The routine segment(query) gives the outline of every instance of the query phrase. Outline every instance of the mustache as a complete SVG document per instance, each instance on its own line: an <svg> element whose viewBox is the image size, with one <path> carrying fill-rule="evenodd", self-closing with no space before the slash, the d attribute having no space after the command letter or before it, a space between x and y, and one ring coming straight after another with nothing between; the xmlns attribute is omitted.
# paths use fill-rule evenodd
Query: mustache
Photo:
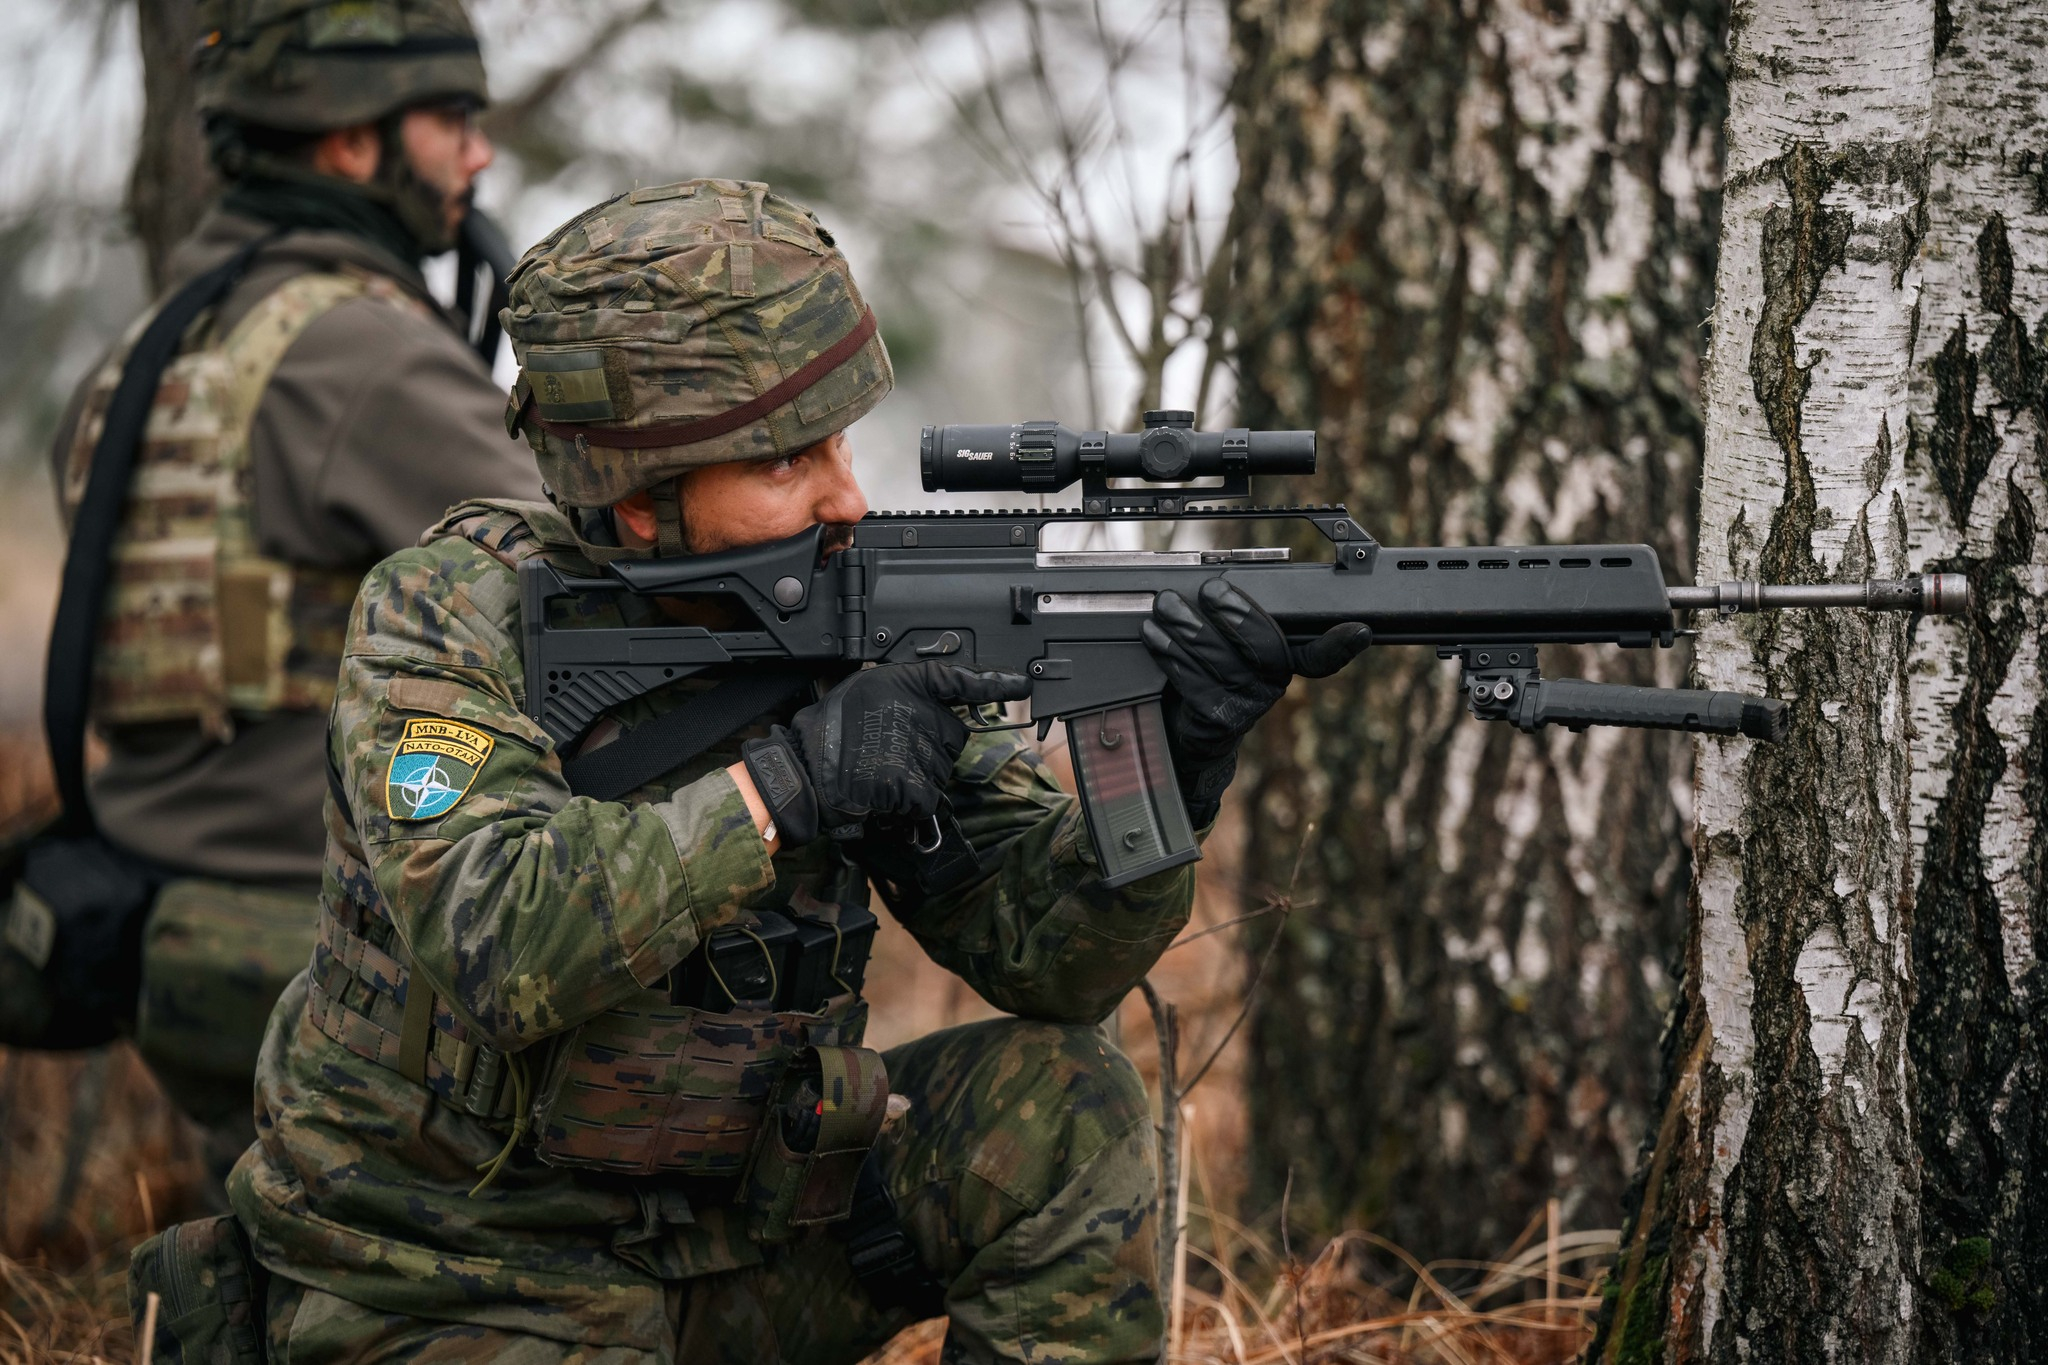
<svg viewBox="0 0 2048 1365"><path fill-rule="evenodd" d="M820 544L820 563L826 557L836 552L852 548L854 537L853 527L849 525L831 525L826 528Z"/></svg>

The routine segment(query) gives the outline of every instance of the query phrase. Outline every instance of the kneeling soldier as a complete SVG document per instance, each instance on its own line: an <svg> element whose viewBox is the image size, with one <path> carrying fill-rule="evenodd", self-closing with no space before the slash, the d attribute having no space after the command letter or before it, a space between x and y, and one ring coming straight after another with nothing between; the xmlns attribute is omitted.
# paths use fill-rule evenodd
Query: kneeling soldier
<svg viewBox="0 0 2048 1365"><path fill-rule="evenodd" d="M553 503L472 502L370 574L354 607L329 742L333 779L319 948L274 1015L258 1069L259 1139L230 1178L232 1205L269 1280L260 1298L275 1360L855 1361L919 1316L950 1317L948 1360L1153 1361L1161 1349L1152 1124L1140 1078L1096 1028L1186 923L1190 868L1106 892L1076 803L1020 740L967 731L956 708L1022 696L1023 679L936 663L873 667L773 708L746 731L613 800L577 794L564 770L708 687L692 678L618 708L570 753L527 717L516 566L532 555L584 576L610 560L707 553L779 539L822 523L835 550L866 510L842 432L891 388L889 360L843 257L813 215L757 183L698 181L637 191L586 212L530 251L513 277L507 321L523 366L510 414L535 449ZM879 1054L863 1048L868 845L820 835L852 821L920 821L945 803L980 857L977 876L929 897L882 879L890 909L934 959L1014 1017L951 1029ZM1240 736L1287 684L1286 654L1231 642L1279 638L1269 621L1204 614L1176 597L1160 608L1154 645L1178 690L1170 721L1195 818L1211 820ZM626 625L651 604L604 598L588 623Z"/></svg>

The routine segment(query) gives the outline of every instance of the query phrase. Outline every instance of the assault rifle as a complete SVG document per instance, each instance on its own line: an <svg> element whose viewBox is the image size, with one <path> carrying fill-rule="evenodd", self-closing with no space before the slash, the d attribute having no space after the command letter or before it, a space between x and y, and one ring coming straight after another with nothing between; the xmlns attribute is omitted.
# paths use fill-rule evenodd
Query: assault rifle
<svg viewBox="0 0 2048 1365"><path fill-rule="evenodd" d="M873 512L854 527L852 548L823 555L822 527L788 539L710 556L612 562L602 578L567 577L536 557L520 565L528 710L565 753L609 707L705 669L738 663L841 672L864 663L940 659L1022 673L1031 681L1030 718L1043 738L1055 718L1064 719L1089 830L1110 887L1200 857L1168 758L1160 700L1164 680L1138 631L1161 588L1192 597L1205 579L1221 575L1275 617L1291 638L1306 641L1339 622L1369 623L1375 648L1417 644L1461 663L1464 698L1473 715L1533 732L1546 725L1616 725L1783 739L1788 721L1783 701L1728 692L1631 686L1542 676L1537 649L1548 642L1669 648L1681 633L1677 614L1828 606L1952 615L1968 610L1967 580L1960 575L1800 586L1731 582L1667 587L1655 551L1643 544L1453 547L1382 547L1340 506L1194 506L1247 499L1251 476L1313 472L1316 434L1308 431L1193 431L1189 412L1149 412L1142 433L1073 432L1053 422L925 427L920 448L925 490L1054 493L1081 482L1081 508ZM1150 551L1040 549L1047 527L1111 519L1225 523L1286 518L1311 524L1331 549L1328 560L1294 561L1285 547ZM721 598L734 628L679 625L576 628L569 599L620 594ZM696 753L759 714L727 701L722 718L698 726ZM655 758L643 781L682 760L671 752Z"/></svg>

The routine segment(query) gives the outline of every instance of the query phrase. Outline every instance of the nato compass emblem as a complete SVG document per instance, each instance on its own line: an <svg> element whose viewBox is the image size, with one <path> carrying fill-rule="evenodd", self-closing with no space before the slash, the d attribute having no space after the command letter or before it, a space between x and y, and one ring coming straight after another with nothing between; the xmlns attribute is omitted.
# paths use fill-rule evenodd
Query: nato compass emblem
<svg viewBox="0 0 2048 1365"><path fill-rule="evenodd" d="M388 815L395 820L428 820L447 814L468 790L496 741L480 731L459 723L438 719L411 719L406 722L404 732L387 769L386 800Z"/></svg>

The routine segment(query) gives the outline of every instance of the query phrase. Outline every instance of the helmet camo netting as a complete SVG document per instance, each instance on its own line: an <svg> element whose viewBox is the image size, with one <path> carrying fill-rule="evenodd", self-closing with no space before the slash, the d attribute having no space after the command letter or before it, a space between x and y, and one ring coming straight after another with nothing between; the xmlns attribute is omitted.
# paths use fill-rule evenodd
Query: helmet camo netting
<svg viewBox="0 0 2048 1365"><path fill-rule="evenodd" d="M522 368L508 411L508 426L527 435L552 494L568 507L601 508L700 466L794 454L839 431L873 408L894 384L887 352L841 252L809 211L754 182L696 180L633 191L585 212L529 250L509 279L509 305L501 316Z"/></svg>

